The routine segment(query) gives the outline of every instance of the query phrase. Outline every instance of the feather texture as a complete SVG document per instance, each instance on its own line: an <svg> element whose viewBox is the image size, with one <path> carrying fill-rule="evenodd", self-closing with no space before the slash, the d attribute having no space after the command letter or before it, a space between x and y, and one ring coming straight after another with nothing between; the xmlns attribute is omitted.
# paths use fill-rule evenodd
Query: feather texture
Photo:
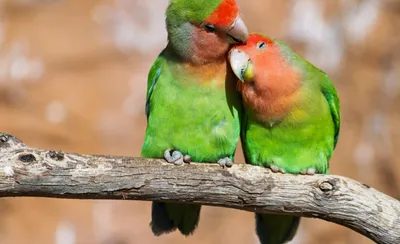
<svg viewBox="0 0 400 244"><path fill-rule="evenodd" d="M148 120L145 137L141 153L143 157L152 158L163 158L164 151L168 149L178 150L185 155L190 155L192 160L196 162L216 162L220 159L227 157L233 160L240 134L240 107L239 95L235 90L235 82L232 75L228 70L226 56L229 46L224 31L225 26L228 22L233 23L238 15L238 10L235 0L171 0L167 13L168 44L155 61L149 72L146 103L146 112ZM178 230L184 235L192 235L198 223L201 205L153 202L151 229L156 236ZM208 21L215 26L218 31L210 32L203 28L201 24Z"/></svg>
<svg viewBox="0 0 400 244"><path fill-rule="evenodd" d="M241 134L246 163L267 167L284 172L296 174L309 171L325 174L329 173L329 167L328 162L337 144L340 126L340 110L338 96L331 80L326 74L296 54L284 43L259 34L250 34L248 45L235 47L238 53L245 53L249 58L253 72L253 76L243 82L239 81L238 88L242 95L245 110L242 120L242 130ZM300 218L292 216L260 214L256 214L256 231L262 244L280 244L291 240L296 232Z"/></svg>

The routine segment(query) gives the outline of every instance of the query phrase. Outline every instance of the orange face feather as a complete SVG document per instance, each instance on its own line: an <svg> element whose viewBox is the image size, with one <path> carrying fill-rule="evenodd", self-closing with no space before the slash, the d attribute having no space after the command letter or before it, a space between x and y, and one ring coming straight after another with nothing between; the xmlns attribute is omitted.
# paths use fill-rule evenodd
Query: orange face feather
<svg viewBox="0 0 400 244"><path fill-rule="evenodd" d="M239 81L238 88L242 94L246 107L256 115L259 120L264 121L278 121L286 115L294 105L298 94L297 92L300 85L301 77L301 73L289 64L282 55L281 47L272 40L259 34L250 34L247 45L236 46L234 49L244 52L248 56L253 67L253 72L252 79L244 82ZM262 42L266 44L261 49Z"/></svg>

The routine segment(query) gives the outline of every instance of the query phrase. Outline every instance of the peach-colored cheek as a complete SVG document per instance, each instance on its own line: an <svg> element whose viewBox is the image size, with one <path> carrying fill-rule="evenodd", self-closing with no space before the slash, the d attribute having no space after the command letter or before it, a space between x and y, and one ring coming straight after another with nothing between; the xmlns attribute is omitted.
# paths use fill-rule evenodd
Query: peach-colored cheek
<svg viewBox="0 0 400 244"><path fill-rule="evenodd" d="M229 48L229 44L226 42L225 38L214 33L207 32L199 28L194 30L193 34L193 38L191 40L191 47L193 58L197 60L199 64L211 61L221 60L225 60L225 58Z"/></svg>

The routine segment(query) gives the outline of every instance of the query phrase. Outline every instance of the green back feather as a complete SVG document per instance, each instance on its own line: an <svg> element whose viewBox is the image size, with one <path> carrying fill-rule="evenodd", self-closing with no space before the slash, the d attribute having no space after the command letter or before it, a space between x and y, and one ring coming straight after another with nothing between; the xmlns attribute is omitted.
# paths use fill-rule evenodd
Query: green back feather
<svg viewBox="0 0 400 244"><path fill-rule="evenodd" d="M334 126L335 133L334 134L334 147L335 149L338 141L340 128L340 121L341 117L340 112L340 105L338 96L335 88L330 78L324 73L323 72L321 79L321 91L324 95L329 105Z"/></svg>
<svg viewBox="0 0 400 244"><path fill-rule="evenodd" d="M145 110L147 118L148 118L150 111L150 98L155 87L158 79L160 77L162 68L164 61L163 55L160 55L153 64L149 72L148 77L147 87L146 98L146 105Z"/></svg>

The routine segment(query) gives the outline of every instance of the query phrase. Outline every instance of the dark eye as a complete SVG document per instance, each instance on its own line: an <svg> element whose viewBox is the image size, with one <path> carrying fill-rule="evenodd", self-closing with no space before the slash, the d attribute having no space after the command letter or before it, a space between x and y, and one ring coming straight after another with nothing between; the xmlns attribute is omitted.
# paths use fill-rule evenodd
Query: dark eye
<svg viewBox="0 0 400 244"><path fill-rule="evenodd" d="M267 46L265 42L259 42L257 45L257 49L261 50L265 49L266 45Z"/></svg>
<svg viewBox="0 0 400 244"><path fill-rule="evenodd" d="M214 32L215 30L215 26L211 24L206 24L205 23L204 28L207 32Z"/></svg>

